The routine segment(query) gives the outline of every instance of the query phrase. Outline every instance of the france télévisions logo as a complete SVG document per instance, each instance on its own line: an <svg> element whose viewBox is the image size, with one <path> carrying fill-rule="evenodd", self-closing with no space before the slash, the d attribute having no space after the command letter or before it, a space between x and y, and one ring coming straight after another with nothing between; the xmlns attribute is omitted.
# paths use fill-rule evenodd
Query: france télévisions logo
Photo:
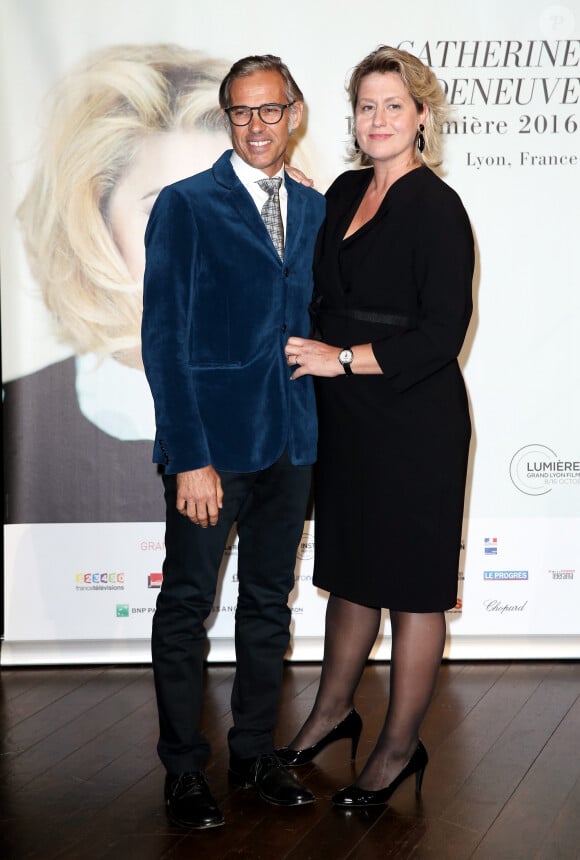
<svg viewBox="0 0 580 860"><path fill-rule="evenodd" d="M497 537L484 537L484 555L497 555L498 549L498 541Z"/></svg>
<svg viewBox="0 0 580 860"><path fill-rule="evenodd" d="M79 572L75 574L75 587L76 591L90 592L103 591L125 591L126 573L119 571L117 572Z"/></svg>

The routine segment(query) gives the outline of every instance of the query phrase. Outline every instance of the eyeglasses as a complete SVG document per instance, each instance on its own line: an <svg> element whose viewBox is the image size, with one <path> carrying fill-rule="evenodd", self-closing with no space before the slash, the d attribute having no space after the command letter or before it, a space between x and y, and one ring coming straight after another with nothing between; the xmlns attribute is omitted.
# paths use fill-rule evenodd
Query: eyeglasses
<svg viewBox="0 0 580 860"><path fill-rule="evenodd" d="M257 107L253 107L242 105L227 107L225 111L233 125L238 126L245 126L249 125L252 119L253 112L256 111L261 121L269 125L277 124L282 118L285 110L291 107L295 102L293 101L287 104L271 103L263 104Z"/></svg>

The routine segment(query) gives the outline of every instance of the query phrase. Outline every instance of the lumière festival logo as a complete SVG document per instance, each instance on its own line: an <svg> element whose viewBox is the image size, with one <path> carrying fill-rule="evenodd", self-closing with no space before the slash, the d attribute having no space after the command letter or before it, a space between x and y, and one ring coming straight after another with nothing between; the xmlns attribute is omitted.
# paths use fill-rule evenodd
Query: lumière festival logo
<svg viewBox="0 0 580 860"><path fill-rule="evenodd" d="M520 448L512 457L509 470L511 479L515 487L521 492L528 495L537 496L549 493L556 487L575 485L580 485L580 460L561 460L554 450L541 444L534 444Z"/></svg>
<svg viewBox="0 0 580 860"><path fill-rule="evenodd" d="M300 560L309 560L313 558L314 552L314 538L313 533L305 529L297 551L297 558Z"/></svg>

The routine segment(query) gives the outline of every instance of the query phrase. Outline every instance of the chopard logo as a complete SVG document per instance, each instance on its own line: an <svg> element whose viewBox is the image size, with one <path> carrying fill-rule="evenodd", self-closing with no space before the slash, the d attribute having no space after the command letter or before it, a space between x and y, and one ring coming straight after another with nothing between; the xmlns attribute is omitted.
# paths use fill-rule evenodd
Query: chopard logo
<svg viewBox="0 0 580 860"><path fill-rule="evenodd" d="M502 614L506 613L523 612L527 606L528 600L521 604L508 604L498 600L488 600L483 603L487 612L496 612Z"/></svg>

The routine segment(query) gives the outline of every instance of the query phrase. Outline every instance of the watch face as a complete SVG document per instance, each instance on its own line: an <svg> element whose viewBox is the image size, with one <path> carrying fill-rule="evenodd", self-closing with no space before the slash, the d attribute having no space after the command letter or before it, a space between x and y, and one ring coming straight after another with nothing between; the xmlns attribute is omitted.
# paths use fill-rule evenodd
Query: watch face
<svg viewBox="0 0 580 860"><path fill-rule="evenodd" d="M350 364L353 359L353 355L351 349L343 349L339 355L339 360L341 364Z"/></svg>

